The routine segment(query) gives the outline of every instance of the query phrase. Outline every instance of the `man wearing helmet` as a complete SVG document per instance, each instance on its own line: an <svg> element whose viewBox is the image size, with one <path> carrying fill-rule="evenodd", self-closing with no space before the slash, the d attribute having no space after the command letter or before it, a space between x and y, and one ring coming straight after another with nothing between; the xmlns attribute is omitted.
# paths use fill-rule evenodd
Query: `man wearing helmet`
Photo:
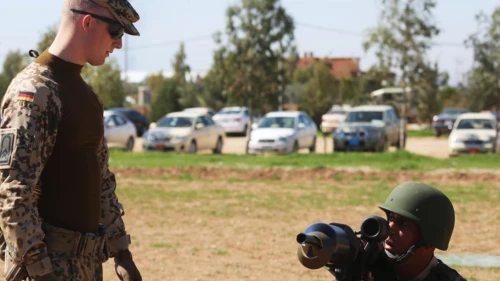
<svg viewBox="0 0 500 281"><path fill-rule="evenodd" d="M459 281L466 280L453 269L449 267L435 257L434 252L436 248L444 251L448 249L448 245L454 228L455 217L453 205L447 196L432 186L417 182L406 182L396 187L391 193L383 205L378 206L387 214L390 231L389 235L385 242L384 247L388 262L382 260L374 266L371 273L373 280L426 281L442 280Z"/></svg>

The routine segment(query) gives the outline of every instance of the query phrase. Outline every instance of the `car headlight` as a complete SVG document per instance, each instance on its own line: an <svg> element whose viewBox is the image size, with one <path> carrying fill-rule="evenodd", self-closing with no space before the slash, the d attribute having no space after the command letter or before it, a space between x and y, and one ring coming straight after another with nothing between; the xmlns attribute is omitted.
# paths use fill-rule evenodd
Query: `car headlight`
<svg viewBox="0 0 500 281"><path fill-rule="evenodd" d="M146 139L152 141L159 141L163 139L164 139L165 136L163 134L159 133L147 133L146 136L142 136Z"/></svg>

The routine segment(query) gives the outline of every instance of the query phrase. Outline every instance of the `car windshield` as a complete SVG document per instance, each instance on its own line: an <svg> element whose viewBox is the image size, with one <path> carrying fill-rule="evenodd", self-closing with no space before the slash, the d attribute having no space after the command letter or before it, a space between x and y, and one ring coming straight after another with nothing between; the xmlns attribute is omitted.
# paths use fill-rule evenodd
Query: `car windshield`
<svg viewBox="0 0 500 281"><path fill-rule="evenodd" d="M165 117L161 119L157 122L157 127L191 127L193 123L194 118L190 117Z"/></svg>
<svg viewBox="0 0 500 281"><path fill-rule="evenodd" d="M265 117L259 124L258 128L295 128L295 118L293 117Z"/></svg>
<svg viewBox="0 0 500 281"><path fill-rule="evenodd" d="M243 110L239 110L234 109L230 110L221 110L218 114L226 115L231 114L238 114Z"/></svg>
<svg viewBox="0 0 500 281"><path fill-rule="evenodd" d="M371 122L375 120L379 120L382 121L383 119L383 112L379 111L351 111L347 116L345 122Z"/></svg>
<svg viewBox="0 0 500 281"><path fill-rule="evenodd" d="M494 129L494 124L493 120L485 119L464 119L460 120L457 126L457 129Z"/></svg>

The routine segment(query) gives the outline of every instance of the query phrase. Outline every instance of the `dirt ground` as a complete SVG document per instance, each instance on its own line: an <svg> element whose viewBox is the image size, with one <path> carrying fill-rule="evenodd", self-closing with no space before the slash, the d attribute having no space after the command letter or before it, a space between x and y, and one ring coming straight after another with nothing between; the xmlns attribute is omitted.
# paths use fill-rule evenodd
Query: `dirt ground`
<svg viewBox="0 0 500 281"><path fill-rule="evenodd" d="M431 137L419 137L417 138L410 138L407 140L406 149L411 152L418 154L439 158L448 158L448 145L447 138L443 137L439 138ZM245 137L231 136L226 138L223 147L223 154L245 154ZM325 138L317 138L316 153L333 153L333 143L331 137ZM134 148L134 151L138 152L142 151L142 138L137 138ZM302 150L301 153L308 153L308 150ZM394 151L395 149L391 147L390 151Z"/></svg>
<svg viewBox="0 0 500 281"><path fill-rule="evenodd" d="M392 187L403 181L422 180L461 187L482 183L497 190L500 186L500 173L489 172L475 173L436 172L432 173L357 171L346 169L261 169L244 171L227 168L199 168L159 169L120 169L114 170L123 193L118 193L126 209L125 222L133 238L131 248L144 280L239 280L287 280L308 281L333 280L333 276L323 269L310 270L302 266L297 260L295 236L312 223L336 221L356 227L368 214L383 215L376 205L368 206L359 205L349 209L334 204L334 200L342 194L330 195L333 202L321 210L312 205L294 205L292 209L278 207L297 197L307 197L312 193L327 193L326 184L342 175L342 189L349 190L350 186L366 184L368 189L380 179L388 181ZM455 204L457 216L454 234L447 253L500 255L500 248L492 246L497 244L500 206L491 204L459 202ZM500 270L493 270L473 268L457 268L463 275L478 280L499 280ZM116 280L112 263L105 263L105 280ZM275 204L271 213L258 199L266 198L268 204ZM147 190L155 195L142 198L141 190ZM193 180L178 180L187 173ZM175 197L167 199L161 199L164 193ZM281 193L278 197L272 197L278 188ZM186 199L187 194L201 198ZM491 196L498 198L498 194L492 190ZM349 180L356 177L358 181Z"/></svg>

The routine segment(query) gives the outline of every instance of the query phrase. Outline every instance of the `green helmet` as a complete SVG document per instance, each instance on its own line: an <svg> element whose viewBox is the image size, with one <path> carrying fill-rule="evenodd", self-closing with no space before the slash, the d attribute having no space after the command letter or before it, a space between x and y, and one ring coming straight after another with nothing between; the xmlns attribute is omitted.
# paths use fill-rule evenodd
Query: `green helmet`
<svg viewBox="0 0 500 281"><path fill-rule="evenodd" d="M455 219L454 209L452 204L448 197L440 191L432 186L417 182L406 182L396 187L391 193L384 204L378 206L386 212L392 212L410 219L418 224L421 230L424 242L441 250L447 250L453 231Z"/></svg>

